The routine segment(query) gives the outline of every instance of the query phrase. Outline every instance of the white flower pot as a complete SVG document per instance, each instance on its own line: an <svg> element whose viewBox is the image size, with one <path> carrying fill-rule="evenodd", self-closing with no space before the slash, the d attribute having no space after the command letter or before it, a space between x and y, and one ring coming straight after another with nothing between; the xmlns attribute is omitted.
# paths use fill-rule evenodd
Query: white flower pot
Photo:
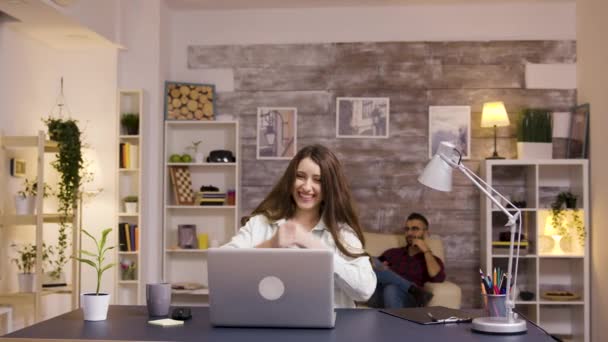
<svg viewBox="0 0 608 342"><path fill-rule="evenodd" d="M99 321L106 320L109 304L110 298L110 294L102 293L95 295L95 293L86 293L81 295L81 308L83 309L84 321Z"/></svg>
<svg viewBox="0 0 608 342"><path fill-rule="evenodd" d="M138 203L136 202L125 202L125 212L128 213L133 214L137 213L138 205Z"/></svg>
<svg viewBox="0 0 608 342"><path fill-rule="evenodd" d="M553 149L552 147L552 143L543 143L521 142L517 142L517 153L518 159L530 160L531 159L552 159L552 153Z"/></svg>
<svg viewBox="0 0 608 342"><path fill-rule="evenodd" d="M18 278L19 292L34 292L35 286L35 274L33 273L20 273L19 275L18 273Z"/></svg>
<svg viewBox="0 0 608 342"><path fill-rule="evenodd" d="M33 215L35 211L35 197L31 196L23 197L19 195L15 195L15 206L16 214L19 215Z"/></svg>

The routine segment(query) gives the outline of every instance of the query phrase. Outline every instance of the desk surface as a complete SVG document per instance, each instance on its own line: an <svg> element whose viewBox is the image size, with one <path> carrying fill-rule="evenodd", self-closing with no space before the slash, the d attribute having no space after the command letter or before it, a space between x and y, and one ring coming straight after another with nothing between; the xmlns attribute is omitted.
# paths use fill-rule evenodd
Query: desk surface
<svg viewBox="0 0 608 342"><path fill-rule="evenodd" d="M554 340L532 324L528 323L528 333L523 335L509 336L496 336L476 334L471 331L471 324L421 325L385 314L373 309L338 309L335 329L215 328L209 324L209 311L207 307L192 308L193 318L180 327L160 327L147 324L148 318L146 306L110 306L108 320L97 322L84 322L81 309L76 310L4 336L3 338L47 339L70 340L125 340L148 341L230 341L265 342L273 340L288 341L332 341L395 341L406 337L412 341L425 341L430 337L434 341L474 341L503 342L552 341Z"/></svg>

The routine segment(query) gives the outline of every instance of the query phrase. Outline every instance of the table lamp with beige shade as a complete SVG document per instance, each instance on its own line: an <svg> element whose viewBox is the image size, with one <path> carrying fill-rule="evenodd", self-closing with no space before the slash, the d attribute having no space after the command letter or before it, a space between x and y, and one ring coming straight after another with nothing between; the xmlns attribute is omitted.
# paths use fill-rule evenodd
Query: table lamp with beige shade
<svg viewBox="0 0 608 342"><path fill-rule="evenodd" d="M494 151L492 156L485 159L505 159L504 157L500 157L497 152L497 127L502 127L509 126L510 122L503 101L495 101L493 102L488 102L484 103L482 111L481 123L481 127L485 128L488 127L494 127Z"/></svg>

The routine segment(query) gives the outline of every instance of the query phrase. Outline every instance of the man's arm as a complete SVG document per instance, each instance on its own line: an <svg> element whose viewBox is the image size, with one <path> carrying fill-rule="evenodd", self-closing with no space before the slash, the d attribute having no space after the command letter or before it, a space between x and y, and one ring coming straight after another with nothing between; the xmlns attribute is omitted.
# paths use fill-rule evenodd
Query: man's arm
<svg viewBox="0 0 608 342"><path fill-rule="evenodd" d="M430 278L436 277L443 269L443 265L438 262L436 257L432 253L432 252L423 239L414 239L413 244L417 246L421 251L424 255L425 261L427 267L427 271Z"/></svg>

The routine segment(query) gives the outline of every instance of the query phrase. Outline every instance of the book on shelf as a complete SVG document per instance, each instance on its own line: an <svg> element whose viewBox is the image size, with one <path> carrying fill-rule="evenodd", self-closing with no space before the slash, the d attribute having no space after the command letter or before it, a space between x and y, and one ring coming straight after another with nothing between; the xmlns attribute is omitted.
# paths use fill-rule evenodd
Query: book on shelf
<svg viewBox="0 0 608 342"><path fill-rule="evenodd" d="M135 224L131 224L123 222L118 224L119 234L119 251L124 252L136 251L139 250L139 227Z"/></svg>
<svg viewBox="0 0 608 342"><path fill-rule="evenodd" d="M120 163L119 167L122 169L136 168L138 164L138 145L133 144L126 142L124 143L120 143L119 156L120 154Z"/></svg>

